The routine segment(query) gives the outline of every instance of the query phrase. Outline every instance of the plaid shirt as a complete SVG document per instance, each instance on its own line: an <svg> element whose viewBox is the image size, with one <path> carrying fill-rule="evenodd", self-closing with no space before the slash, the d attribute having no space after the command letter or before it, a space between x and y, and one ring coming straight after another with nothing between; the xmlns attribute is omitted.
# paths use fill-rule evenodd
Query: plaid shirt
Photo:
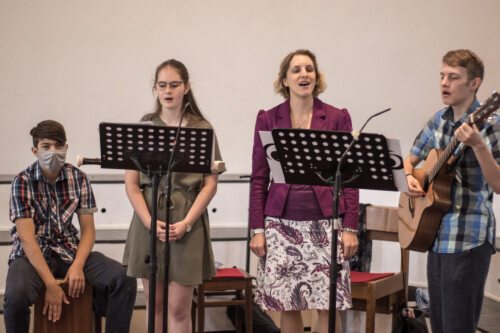
<svg viewBox="0 0 500 333"><path fill-rule="evenodd" d="M97 210L92 190L87 176L80 170L70 164L65 164L54 184L47 182L41 171L38 160L16 176L12 182L10 202L10 218L13 223L20 218L32 218L35 225L35 235L43 254L46 259L50 258L53 250L69 265L73 262L79 242L78 231L72 223L73 213L82 214L93 213ZM9 262L25 254L15 225L11 230L11 235L13 242L13 248L9 257Z"/></svg>
<svg viewBox="0 0 500 333"><path fill-rule="evenodd" d="M495 240L495 219L492 208L493 200L493 191L484 178L479 164L472 150L467 148L457 162L455 177L451 187L451 207L443 216L439 231L431 251L438 253L456 253L471 249L487 242L494 246ZM480 105L477 99L464 116L455 123L453 119L453 111L451 107L445 108L435 114L416 138L410 153L424 160L431 149L445 149L452 138L456 129L467 120L468 115ZM485 125L481 131L486 144L491 150L496 161L500 164L500 124L499 117L494 116L489 124ZM464 144L460 144L454 153L455 154L462 148Z"/></svg>

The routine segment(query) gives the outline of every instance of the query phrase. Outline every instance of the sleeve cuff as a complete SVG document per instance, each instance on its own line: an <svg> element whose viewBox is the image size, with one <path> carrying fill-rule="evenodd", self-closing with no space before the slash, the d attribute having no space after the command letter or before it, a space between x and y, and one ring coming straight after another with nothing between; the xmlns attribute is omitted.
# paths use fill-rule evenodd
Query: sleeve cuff
<svg viewBox="0 0 500 333"><path fill-rule="evenodd" d="M98 211L97 207L92 207L94 208L83 208L76 211L77 215L86 214L92 214Z"/></svg>
<svg viewBox="0 0 500 333"><path fill-rule="evenodd" d="M265 232L265 229L263 228L259 228L255 229L251 229L250 232L250 236L252 237L257 234L260 234Z"/></svg>

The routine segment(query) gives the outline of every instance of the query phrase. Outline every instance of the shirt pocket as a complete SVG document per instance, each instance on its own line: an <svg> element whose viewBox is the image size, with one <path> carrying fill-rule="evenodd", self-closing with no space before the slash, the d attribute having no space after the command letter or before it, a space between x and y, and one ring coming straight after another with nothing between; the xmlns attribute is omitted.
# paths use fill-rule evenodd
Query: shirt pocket
<svg viewBox="0 0 500 333"><path fill-rule="evenodd" d="M468 149L464 152L464 156L460 159L459 164L457 169L456 167L456 177L457 185L467 191L474 193L484 190L484 179L482 171L478 161L474 158L472 149Z"/></svg>
<svg viewBox="0 0 500 333"><path fill-rule="evenodd" d="M50 217L50 210L49 201L47 197L41 196L37 196L33 202L32 208L33 210L33 217L35 224L43 225L49 221Z"/></svg>
<svg viewBox="0 0 500 333"><path fill-rule="evenodd" d="M59 211L61 215L70 213L71 214L77 210L80 202L79 197L77 197L74 193L70 193L59 199L60 203L59 207Z"/></svg>

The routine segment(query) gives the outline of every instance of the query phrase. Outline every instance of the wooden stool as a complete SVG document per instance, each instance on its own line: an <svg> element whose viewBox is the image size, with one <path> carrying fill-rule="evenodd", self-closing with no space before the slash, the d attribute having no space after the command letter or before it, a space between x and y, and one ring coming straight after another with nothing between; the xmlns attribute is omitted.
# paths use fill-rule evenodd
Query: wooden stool
<svg viewBox="0 0 500 333"><path fill-rule="evenodd" d="M394 328L397 321L398 312L397 310L399 305L406 302L407 298L409 263L409 250L400 248L400 253L401 267L400 272L389 273L351 272L351 292L353 304L353 310L362 311L366 311L365 330L366 333L375 333L375 319L376 313L384 313L388 314L392 313L393 326ZM387 241L398 242L398 208L393 207L375 206L366 206L366 232L364 236L366 240Z"/></svg>
<svg viewBox="0 0 500 333"><path fill-rule="evenodd" d="M223 269L218 271L216 276L211 280L205 281L195 289L195 294L193 299L192 318L193 332L195 332L196 324L196 308L198 308L197 327L197 332L204 332L205 308L212 307L222 307L242 305L245 307L245 324L246 332L252 332L252 306L253 302L252 291L252 281L253 277L241 269L237 269L241 275L237 277L230 277L224 276ZM227 299L209 300L205 298L208 296L214 296L218 295L232 295L236 299ZM237 332L242 332L241 328L241 323L236 315L236 328Z"/></svg>
<svg viewBox="0 0 500 333"><path fill-rule="evenodd" d="M93 291L91 285L86 281L84 294L76 298L68 297L70 304L63 303L61 318L56 322L49 321L47 315L43 315L44 299L44 295L39 296L34 308L34 333L65 333L69 332L76 333L89 333L94 331L93 328L94 319L93 312ZM59 280L58 282L61 286L66 294L68 296L68 284Z"/></svg>

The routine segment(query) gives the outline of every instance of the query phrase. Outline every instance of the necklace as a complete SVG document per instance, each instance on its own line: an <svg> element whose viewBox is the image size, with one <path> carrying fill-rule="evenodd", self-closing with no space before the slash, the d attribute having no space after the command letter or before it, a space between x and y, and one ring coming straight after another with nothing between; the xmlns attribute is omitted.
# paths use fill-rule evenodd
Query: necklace
<svg viewBox="0 0 500 333"><path fill-rule="evenodd" d="M305 116L301 117L301 119L295 119L293 112L290 112L292 127L292 128L303 129L307 129L310 127L310 123L312 116L312 110L311 112L307 112Z"/></svg>

